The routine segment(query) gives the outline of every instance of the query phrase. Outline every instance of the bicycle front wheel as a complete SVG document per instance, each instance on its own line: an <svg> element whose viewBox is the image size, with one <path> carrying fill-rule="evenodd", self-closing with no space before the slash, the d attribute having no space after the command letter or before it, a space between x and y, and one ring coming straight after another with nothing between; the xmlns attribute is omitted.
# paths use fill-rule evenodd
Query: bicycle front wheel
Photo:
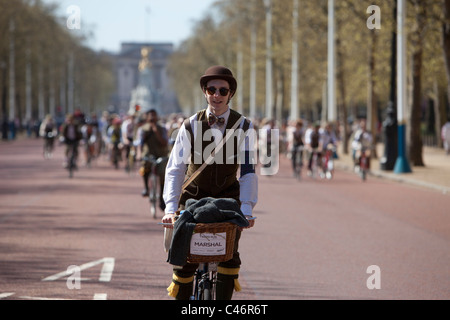
<svg viewBox="0 0 450 320"><path fill-rule="evenodd" d="M206 283L205 284L205 288L203 290L203 296L201 300L212 300L211 284L208 282Z"/></svg>
<svg viewBox="0 0 450 320"><path fill-rule="evenodd" d="M157 200L158 196L157 189L157 178L155 173L152 173L151 180L151 189L149 197L150 203L150 208L151 214L154 219L156 219L157 213Z"/></svg>
<svg viewBox="0 0 450 320"><path fill-rule="evenodd" d="M212 291L212 284L209 278L203 278L198 284L197 300L213 300Z"/></svg>

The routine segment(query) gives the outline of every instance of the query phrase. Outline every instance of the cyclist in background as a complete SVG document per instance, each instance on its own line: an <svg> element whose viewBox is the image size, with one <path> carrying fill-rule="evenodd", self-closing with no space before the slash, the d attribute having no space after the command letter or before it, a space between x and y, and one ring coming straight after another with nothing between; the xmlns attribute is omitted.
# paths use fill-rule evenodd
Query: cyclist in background
<svg viewBox="0 0 450 320"><path fill-rule="evenodd" d="M40 128L39 132L40 136L44 138L44 158L51 158L54 146L54 139L57 135L57 128L52 116L49 113L45 118L40 127Z"/></svg>
<svg viewBox="0 0 450 320"><path fill-rule="evenodd" d="M99 152L103 154L107 154L108 152L109 141L108 130L111 125L112 120L110 116L108 111L103 111L101 117L98 122L98 125L101 139Z"/></svg>
<svg viewBox="0 0 450 320"><path fill-rule="evenodd" d="M61 129L61 139L66 145L65 156L65 160L64 167L67 168L69 161L69 156L72 148L74 153L75 163L75 168L77 167L76 164L78 153L78 148L79 142L82 138L81 128L78 122L72 114L66 115L66 120Z"/></svg>
<svg viewBox="0 0 450 320"><path fill-rule="evenodd" d="M322 156L322 171L321 175L324 177L326 176L331 179L332 176L332 170L330 166L330 159L332 159L336 150L337 142L336 134L332 129L331 123L326 123L324 127L319 130L321 137L321 142L322 148L321 152Z"/></svg>
<svg viewBox="0 0 450 320"><path fill-rule="evenodd" d="M330 123L326 123L325 127L324 128L319 130L320 134L321 134L322 146L322 151L325 152L329 146L330 145L336 147L337 141L336 135L335 134Z"/></svg>
<svg viewBox="0 0 450 320"><path fill-rule="evenodd" d="M152 109L146 112L146 123L141 126L139 131L140 133L140 137L138 137L138 144L140 145L140 149L142 164L140 171L144 184L144 189L141 195L145 197L149 196L149 179L152 167L151 157L157 158L166 157L168 156L168 139L167 132L164 126L158 124L158 115L156 110ZM159 205L162 210L166 209L163 197L164 183L165 167L164 165L164 170L158 170L160 185L160 203Z"/></svg>
<svg viewBox="0 0 450 320"><path fill-rule="evenodd" d="M354 134L354 138L352 142L352 155L354 162L355 170L358 170L360 165L360 156L363 151L367 157L367 168L370 169L370 161L371 151L373 147L373 141L372 134L367 130L366 125L366 120L362 119L360 122L359 127Z"/></svg>
<svg viewBox="0 0 450 320"><path fill-rule="evenodd" d="M303 122L300 118L295 122L295 126L290 126L289 135L288 139L289 143L289 149L291 153L291 158L292 166L294 174L297 174L297 166L300 165L301 167L303 160L303 151L304 143L303 139L304 133L303 126Z"/></svg>
<svg viewBox="0 0 450 320"><path fill-rule="evenodd" d="M126 159L125 170L128 172L130 169L129 165L129 161L128 161L133 144L135 129L135 114L131 114L124 120L121 127L122 141L124 147L125 153L125 161Z"/></svg>
<svg viewBox="0 0 450 320"><path fill-rule="evenodd" d="M308 170L308 175L311 176L312 174L312 167L313 153L317 151L317 166L320 167L321 154L320 149L321 151L320 145L321 147L321 136L319 131L320 127L320 123L316 122L305 134L305 144L309 153Z"/></svg>
<svg viewBox="0 0 450 320"><path fill-rule="evenodd" d="M111 125L108 129L107 133L109 140L109 144L110 160L117 170L118 166L119 167L118 163L122 160L121 157L122 146L121 121L120 117L117 116L112 119Z"/></svg>
<svg viewBox="0 0 450 320"><path fill-rule="evenodd" d="M81 127L82 136L83 136L85 156L86 165L90 167L91 161L91 160L95 158L96 154L97 133L98 129L94 122L89 119L87 119L85 124Z"/></svg>

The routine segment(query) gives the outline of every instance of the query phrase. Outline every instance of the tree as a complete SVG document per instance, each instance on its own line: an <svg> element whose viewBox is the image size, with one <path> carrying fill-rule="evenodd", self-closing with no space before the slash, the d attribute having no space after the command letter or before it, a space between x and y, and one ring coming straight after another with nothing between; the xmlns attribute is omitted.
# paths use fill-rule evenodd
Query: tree
<svg viewBox="0 0 450 320"><path fill-rule="evenodd" d="M444 17L442 24L442 47L445 64L445 68L447 81L447 101L450 105L450 0L442 0L442 6ZM447 114L447 117L450 118L450 114Z"/></svg>
<svg viewBox="0 0 450 320"><path fill-rule="evenodd" d="M409 130L410 134L409 155L410 160L414 166L424 166L422 155L421 121L422 84L423 48L427 15L427 4L422 0L412 0L415 19L413 29L411 34L412 54L412 100L410 116L410 123Z"/></svg>
<svg viewBox="0 0 450 320"><path fill-rule="evenodd" d="M263 0L242 1L238 0L218 0L205 17L196 24L192 34L174 54L171 60L171 73L177 91L189 100L187 104L198 107L197 83L191 80L193 74L200 75L209 64L223 63L238 71L238 59L242 60L242 87L244 110L249 106L251 101L259 107L259 115L264 114L265 96L265 13ZM374 2L367 0L342 0L336 2L337 70L337 91L340 124L346 124L347 120L370 115L374 134L378 134L380 111L379 106L386 106L390 98L391 41L392 31L395 27L392 11L395 0L389 0L376 3L381 10L381 29L370 30L366 25L371 13L366 11ZM442 4L448 5L449 0L409 0L407 29L408 35L408 59L411 63L408 71L414 95L408 108L409 149L410 157L419 155L419 159L412 159L415 165L420 164L422 149L420 141L420 128L423 121L421 103L440 89L446 75L450 79L450 20L434 19L434 15L442 15ZM300 117L310 122L320 120L320 114L326 110L323 100L323 90L327 75L327 0L299 0L298 47L299 57L298 66L298 94ZM272 1L273 67L273 89L277 97L274 101L277 108L277 114L283 121L289 113L288 97L291 89L291 69L293 2L289 0ZM255 92L248 89L253 74L251 66L256 66L256 79ZM441 50L447 55L445 70ZM439 37L442 32L443 46L439 46ZM436 29L444 20L443 29ZM251 43L255 44L255 51L251 50Z"/></svg>
<svg viewBox="0 0 450 320"><path fill-rule="evenodd" d="M106 101L113 90L113 84L112 65L105 55L97 53L83 45L87 35L70 31L66 28L66 19L56 17L56 5L47 5L39 0L0 0L0 34L4 35L0 43L0 88L8 88L10 80L6 77L1 77L3 73L9 74L10 67L7 63L10 57L9 42L10 38L14 37L15 54L14 73L15 101L14 112L22 124L28 121L30 117L39 120L47 113L56 114L57 106L62 107L62 112L68 112L67 106L70 98L68 85L69 81L68 66L71 60L75 62L73 80L76 85L73 100L86 107L85 112L98 111L98 105L106 106ZM5 103L2 109L3 117L8 117L6 109L6 96L10 93L1 89ZM12 18L15 26L14 33L8 32L8 25Z"/></svg>

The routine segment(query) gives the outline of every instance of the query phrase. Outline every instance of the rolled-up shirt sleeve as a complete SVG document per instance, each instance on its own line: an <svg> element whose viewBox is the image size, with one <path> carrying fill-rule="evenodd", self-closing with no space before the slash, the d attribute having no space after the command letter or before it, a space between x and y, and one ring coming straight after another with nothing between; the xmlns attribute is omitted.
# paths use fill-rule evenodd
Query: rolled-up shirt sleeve
<svg viewBox="0 0 450 320"><path fill-rule="evenodd" d="M241 210L244 215L251 216L253 215L253 209L257 203L258 197L258 179L256 173L249 173L240 177L239 181L240 185L240 192Z"/></svg>
<svg viewBox="0 0 450 320"><path fill-rule="evenodd" d="M239 180L240 188L240 194L241 210L244 215L251 216L253 215L253 208L255 207L258 200L258 178L255 172L256 158L256 133L251 123L250 125L242 147L244 150L244 158L240 166L240 176Z"/></svg>

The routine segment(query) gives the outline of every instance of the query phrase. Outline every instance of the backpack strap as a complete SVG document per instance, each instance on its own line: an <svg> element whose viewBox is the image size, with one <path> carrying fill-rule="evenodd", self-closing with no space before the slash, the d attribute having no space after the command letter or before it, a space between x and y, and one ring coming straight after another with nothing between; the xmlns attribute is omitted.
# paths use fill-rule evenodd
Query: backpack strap
<svg viewBox="0 0 450 320"><path fill-rule="evenodd" d="M227 132L225 137L219 143L212 152L211 154L197 170L184 182L182 186L182 190L186 188L206 167L209 164L214 160L215 153L223 147L228 140L233 134L232 132L237 129L237 128L245 118L244 116L241 116L238 121L236 121L231 129ZM193 134L192 129L190 126L191 138L193 138ZM193 139L191 139L191 144L193 144Z"/></svg>

